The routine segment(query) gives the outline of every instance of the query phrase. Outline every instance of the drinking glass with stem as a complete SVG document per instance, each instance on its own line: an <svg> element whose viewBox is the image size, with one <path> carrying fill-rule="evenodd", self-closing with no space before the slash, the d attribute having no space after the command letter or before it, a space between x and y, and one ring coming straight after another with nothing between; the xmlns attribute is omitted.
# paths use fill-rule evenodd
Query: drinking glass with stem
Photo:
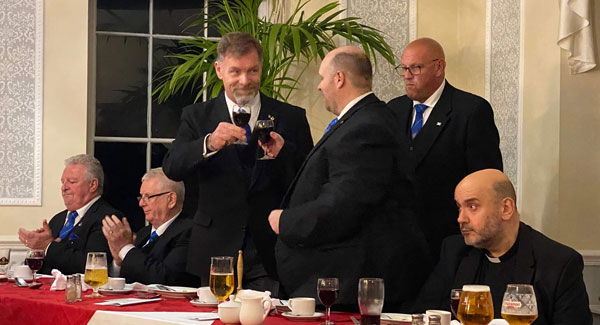
<svg viewBox="0 0 600 325"><path fill-rule="evenodd" d="M98 288L103 285L107 283L108 279L107 261L106 252L88 252L86 262L84 278L84 282L89 285L93 287L93 293L89 295L86 295L86 297L101 297L104 296L98 293Z"/></svg>
<svg viewBox="0 0 600 325"><path fill-rule="evenodd" d="M457 319L457 315L458 307L460 299L460 296L462 292L462 289L451 289L450 296L450 306L453 318L453 319Z"/></svg>
<svg viewBox="0 0 600 325"><path fill-rule="evenodd" d="M242 128L248 124L251 116L250 111L239 106L237 111L234 109L232 113L233 121L235 125ZM234 144L242 145L246 145L248 144L246 140L247 139L242 140L238 139ZM248 134L245 136L247 137L250 135Z"/></svg>
<svg viewBox="0 0 600 325"><path fill-rule="evenodd" d="M227 256L218 256L216 257L211 257L210 275L209 284L211 292L215 295L220 303L224 301L233 292L235 284L234 285L233 257Z"/></svg>
<svg viewBox="0 0 600 325"><path fill-rule="evenodd" d="M520 325L531 324L537 319L538 315L537 302L533 286L526 284L508 284L503 297L501 312L501 317L511 325Z"/></svg>
<svg viewBox="0 0 600 325"><path fill-rule="evenodd" d="M326 308L326 322L323 324L329 325L334 324L330 319L330 309L336 300L338 296L339 292L339 278L318 278L317 285L317 291L319 299Z"/></svg>
<svg viewBox="0 0 600 325"><path fill-rule="evenodd" d="M270 120L258 120L255 127L255 131L256 131L258 136L258 140L260 140L262 144L266 144L267 143L271 140L270 133L270 132L274 130L274 121L269 119ZM265 154L261 157L257 159L259 160L271 160L275 158L273 158L268 156L265 151Z"/></svg>
<svg viewBox="0 0 600 325"><path fill-rule="evenodd" d="M32 271L33 273L33 280L31 285L37 285L38 283L36 280L36 275L37 271L41 269L43 265L43 263L45 256L45 252L46 251L42 250L33 249L28 252L26 259L27 264Z"/></svg>

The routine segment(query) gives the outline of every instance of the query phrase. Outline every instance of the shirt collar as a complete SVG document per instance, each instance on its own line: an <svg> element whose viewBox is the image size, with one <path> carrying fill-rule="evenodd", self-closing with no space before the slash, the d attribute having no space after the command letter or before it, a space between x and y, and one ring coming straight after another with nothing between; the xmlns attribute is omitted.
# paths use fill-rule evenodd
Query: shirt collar
<svg viewBox="0 0 600 325"><path fill-rule="evenodd" d="M428 98L422 103L418 101L413 100L413 106L417 104L423 104L427 105L428 108L433 108L437 103L441 97L442 94L446 83L444 79L443 81L436 91Z"/></svg>
<svg viewBox="0 0 600 325"><path fill-rule="evenodd" d="M346 113L356 104L365 97L373 93L373 91L369 91L357 97L348 103L340 113L337 117L339 119L338 120L342 118L342 116Z"/></svg>
<svg viewBox="0 0 600 325"><path fill-rule="evenodd" d="M85 216L85 215L89 209L94 203L100 199L100 195L99 195L94 198L90 200L90 201L80 208L76 210L77 212L78 217L81 217ZM68 212L70 212L69 210ZM68 216L68 213L67 214Z"/></svg>
<svg viewBox="0 0 600 325"><path fill-rule="evenodd" d="M152 227L151 234L154 230L158 236L161 236L173 222L180 214L181 212L180 210L176 215L167 221L157 228L156 229L153 225Z"/></svg>

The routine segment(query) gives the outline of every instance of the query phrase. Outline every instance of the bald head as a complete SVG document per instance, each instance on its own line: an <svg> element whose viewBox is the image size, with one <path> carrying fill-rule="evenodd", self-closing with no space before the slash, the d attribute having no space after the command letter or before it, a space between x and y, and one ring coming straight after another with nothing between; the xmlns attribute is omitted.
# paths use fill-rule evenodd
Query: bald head
<svg viewBox="0 0 600 325"><path fill-rule="evenodd" d="M431 59L438 58L445 59L445 55L442 46L436 41L430 38L419 38L408 44L404 51L410 50L422 53L424 57L429 58L433 58Z"/></svg>
<svg viewBox="0 0 600 325"><path fill-rule="evenodd" d="M457 185L457 190L461 185L463 186L467 185L476 187L482 190L489 190L497 203L506 198L509 198L516 203L516 194L513 186L509 178L502 172L496 169L484 169L468 175Z"/></svg>
<svg viewBox="0 0 600 325"><path fill-rule="evenodd" d="M372 87L372 66L370 61L363 50L355 46L345 46L343 47L337 48L328 53L324 61L327 65L331 72L339 71L345 74L346 77L353 87L365 91L370 91Z"/></svg>

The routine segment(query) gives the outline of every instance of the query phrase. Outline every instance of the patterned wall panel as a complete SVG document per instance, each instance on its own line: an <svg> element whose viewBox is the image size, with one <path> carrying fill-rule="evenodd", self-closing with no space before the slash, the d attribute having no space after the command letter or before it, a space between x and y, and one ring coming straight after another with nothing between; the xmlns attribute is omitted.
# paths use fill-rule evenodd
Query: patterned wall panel
<svg viewBox="0 0 600 325"><path fill-rule="evenodd" d="M42 86L43 16L43 0L1 0L0 5L0 205L41 205L41 176L42 104Z"/></svg>
<svg viewBox="0 0 600 325"><path fill-rule="evenodd" d="M518 186L519 136L519 80L520 70L519 66L520 54L520 0L487 0L487 9L486 26L487 30L486 41L486 96L494 110L496 123L500 133L502 152L505 172L516 187Z"/></svg>
<svg viewBox="0 0 600 325"><path fill-rule="evenodd" d="M346 4L347 8L347 16L360 17L362 22L380 30L394 50L395 54L399 61L403 48L416 36L416 0L347 0ZM402 76L394 71L394 67L389 64L382 58L378 55L377 59L378 65L376 68L373 87L375 92L380 99L387 102L391 99L404 94L404 87Z"/></svg>

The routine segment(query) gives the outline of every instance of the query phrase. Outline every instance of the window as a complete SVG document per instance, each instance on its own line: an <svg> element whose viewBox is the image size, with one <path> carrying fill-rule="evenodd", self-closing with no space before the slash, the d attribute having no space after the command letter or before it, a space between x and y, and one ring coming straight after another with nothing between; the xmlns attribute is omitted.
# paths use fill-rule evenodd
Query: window
<svg viewBox="0 0 600 325"><path fill-rule="evenodd" d="M204 1L197 0L92 0L90 4L92 24L91 52L90 112L90 143L94 154L102 163L106 176L104 196L114 207L126 214L134 231L144 226L144 215L136 200L143 175L148 169L161 166L163 158L178 129L181 109L194 101L192 92L170 98L167 102L159 104L151 99L153 77L162 67L172 64L162 56L169 50L177 51L177 40L189 37L199 29L183 32L182 22L203 9ZM211 30L205 36L216 37L215 32ZM193 189L186 189L188 193L193 193Z"/></svg>

